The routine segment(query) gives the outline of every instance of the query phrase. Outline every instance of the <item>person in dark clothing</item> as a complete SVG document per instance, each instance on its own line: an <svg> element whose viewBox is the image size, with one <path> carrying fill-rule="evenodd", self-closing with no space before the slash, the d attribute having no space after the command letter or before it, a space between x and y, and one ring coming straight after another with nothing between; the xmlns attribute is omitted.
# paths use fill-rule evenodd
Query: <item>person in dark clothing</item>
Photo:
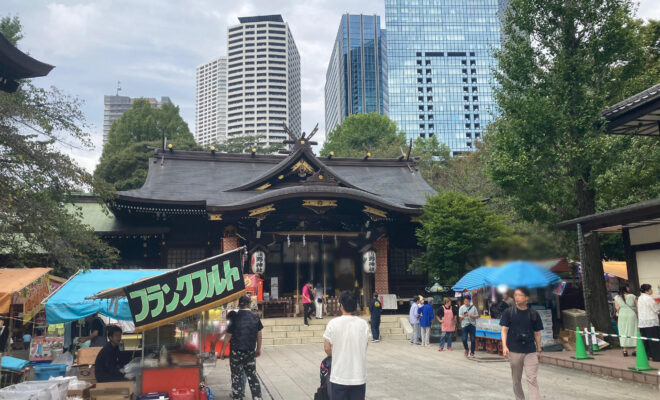
<svg viewBox="0 0 660 400"><path fill-rule="evenodd" d="M373 298L369 305L370 316L370 320L372 335L372 343L376 343L380 341L379 338L380 334L379 330L380 324L381 319L382 305L381 301L378 296L378 293L374 293Z"/></svg>
<svg viewBox="0 0 660 400"><path fill-rule="evenodd" d="M121 329L117 326L110 326L106 328L108 335L108 341L103 347L98 354L95 363L95 374L98 382L105 382L122 381L126 379L120 369L123 366L120 361L120 351L118 346L121 341L122 333Z"/></svg>
<svg viewBox="0 0 660 400"><path fill-rule="evenodd" d="M263 326L258 316L251 312L250 307L250 298L247 296L242 296L239 300L239 311L233 317L228 325L219 359L224 360L224 356L227 345L230 344L230 365L232 384L232 399L242 399L244 395L244 391L241 384L242 373L245 372L252 395L253 399L261 399L261 387L256 372L256 358L261 355L262 335Z"/></svg>
<svg viewBox="0 0 660 400"><path fill-rule="evenodd" d="M496 298L495 302L492 303L490 309L490 317L493 319L500 319L505 310L509 308L509 304L505 301L503 299L499 299L499 300Z"/></svg>
<svg viewBox="0 0 660 400"><path fill-rule="evenodd" d="M87 336L80 337L78 340L79 343L83 343L90 340L90 347L103 347L106 343L106 337L105 332L106 326L102 319L96 315L91 315L85 318L85 325L83 328L83 333Z"/></svg>
<svg viewBox="0 0 660 400"><path fill-rule="evenodd" d="M540 317L536 311L528 307L529 292L527 288L521 287L514 291L515 306L507 308L503 314L500 323L502 327L503 356L509 360L512 373L513 389L516 400L524 400L525 398L521 382L523 369L527 379L529 396L530 400L541 400L537 379L540 355L542 351L541 336L543 325Z"/></svg>

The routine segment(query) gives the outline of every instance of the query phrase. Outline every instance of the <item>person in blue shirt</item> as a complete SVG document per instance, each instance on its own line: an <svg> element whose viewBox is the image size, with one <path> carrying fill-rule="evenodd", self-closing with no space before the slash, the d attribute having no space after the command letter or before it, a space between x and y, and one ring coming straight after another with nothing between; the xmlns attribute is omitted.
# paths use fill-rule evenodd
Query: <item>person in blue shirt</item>
<svg viewBox="0 0 660 400"><path fill-rule="evenodd" d="M429 346L430 342L430 334L431 326L433 322L434 316L433 308L431 304L433 300L427 300L429 301L424 301L424 305L422 306L420 311L421 313L420 322L422 341L422 346Z"/></svg>

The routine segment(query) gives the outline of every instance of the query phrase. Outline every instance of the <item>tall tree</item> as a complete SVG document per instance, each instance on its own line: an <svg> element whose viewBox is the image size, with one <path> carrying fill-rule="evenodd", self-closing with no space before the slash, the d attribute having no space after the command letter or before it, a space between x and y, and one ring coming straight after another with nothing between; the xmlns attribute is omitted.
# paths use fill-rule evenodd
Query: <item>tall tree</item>
<svg viewBox="0 0 660 400"><path fill-rule="evenodd" d="M147 99L136 99L130 109L125 112L111 127L100 161L94 173L95 177L103 180L113 185L116 190L126 190L138 188L142 186L147 176L149 156L153 153L153 149L162 147L162 137L177 150L201 150L201 147L197 145L185 122L179 114L179 108L169 103L164 104L159 108L153 108Z"/></svg>
<svg viewBox="0 0 660 400"><path fill-rule="evenodd" d="M627 139L603 135L599 112L612 102L612 94L621 93L625 83L641 71L643 51L632 15L633 6L629 0L510 0L503 27L507 39L499 51L494 52L500 67L495 73L499 86L495 93L500 116L490 127L491 133L485 139L490 142L489 171L494 180L511 199L519 214L527 220L553 224L563 219L593 214L597 210L598 178L612 167L608 149ZM598 235L589 235L584 238L585 249L584 262L587 306L591 320L599 331L611 331Z"/></svg>
<svg viewBox="0 0 660 400"><path fill-rule="evenodd" d="M2 255L0 263L8 267L35 266L47 266L55 268L56 272L65 274L77 268L95 265L109 265L117 260L117 252L99 239L90 227L81 224L78 212L72 207L67 207L72 192L83 189L94 190L101 195L105 194L103 187L93 180L91 175L58 149L62 145L86 149L92 148L89 132L78 100L65 95L55 88L48 90L36 87L29 81L23 81L15 93L0 92L0 247ZM22 37L19 19L5 17L0 22L0 32L15 43Z"/></svg>
<svg viewBox="0 0 660 400"><path fill-rule="evenodd" d="M380 157L384 158L397 157L401 154L401 148L406 146L405 133L399 131L396 124L386 116L375 113L353 114L349 116L339 125L329 132L320 154L325 157L332 151L338 157L364 157L367 152L371 153L372 157Z"/></svg>
<svg viewBox="0 0 660 400"><path fill-rule="evenodd" d="M514 242L519 240L513 233L512 229L506 225L502 216L486 208L486 205L479 200L457 192L448 191L442 192L428 200L421 218L421 226L416 233L419 243L426 251L414 260L412 268L419 268L427 272L429 276L447 283L454 283L466 272L482 264L486 255L497 256L507 252Z"/></svg>

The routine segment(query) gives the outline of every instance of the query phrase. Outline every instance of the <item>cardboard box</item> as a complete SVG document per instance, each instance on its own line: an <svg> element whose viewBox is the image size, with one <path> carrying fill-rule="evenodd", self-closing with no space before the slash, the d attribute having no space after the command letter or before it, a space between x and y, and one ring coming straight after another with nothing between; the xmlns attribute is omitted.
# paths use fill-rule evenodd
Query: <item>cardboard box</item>
<svg viewBox="0 0 660 400"><path fill-rule="evenodd" d="M74 365L91 365L95 364L98 354L103 347L90 347L88 348L83 348L79 349L76 353L76 361Z"/></svg>
<svg viewBox="0 0 660 400"><path fill-rule="evenodd" d="M93 389L90 389L90 400L130 400L131 396L127 388L97 388Z"/></svg>
<svg viewBox="0 0 660 400"><path fill-rule="evenodd" d="M86 400L90 399L90 389L88 386L88 388L76 390L68 390L67 393L67 398L70 397L77 397Z"/></svg>
<svg viewBox="0 0 660 400"><path fill-rule="evenodd" d="M86 381L92 383L96 383L95 371L95 367L92 363L92 365L83 365L76 367L78 368L78 372L77 377L79 380Z"/></svg>
<svg viewBox="0 0 660 400"><path fill-rule="evenodd" d="M130 397L134 393L135 385L135 381L118 381L116 382L112 382L96 383L96 389L100 389L117 390L122 391L126 390Z"/></svg>

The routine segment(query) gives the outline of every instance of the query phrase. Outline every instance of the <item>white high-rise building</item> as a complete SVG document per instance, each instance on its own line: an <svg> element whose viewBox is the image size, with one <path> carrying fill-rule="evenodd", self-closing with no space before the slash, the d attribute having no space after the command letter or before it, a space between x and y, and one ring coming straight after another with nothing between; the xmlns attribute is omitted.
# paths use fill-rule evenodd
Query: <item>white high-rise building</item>
<svg viewBox="0 0 660 400"><path fill-rule="evenodd" d="M228 72L227 95L227 138L249 135L265 135L262 145L278 144L288 138L281 123L286 123L291 131L298 134L301 132L301 89L300 56L287 23L284 22L281 15L269 15L267 16L241 17L238 25L228 27Z"/></svg>
<svg viewBox="0 0 660 400"><path fill-rule="evenodd" d="M220 57L197 67L196 92L195 139L197 143L203 146L208 146L224 142L227 138L227 57Z"/></svg>

